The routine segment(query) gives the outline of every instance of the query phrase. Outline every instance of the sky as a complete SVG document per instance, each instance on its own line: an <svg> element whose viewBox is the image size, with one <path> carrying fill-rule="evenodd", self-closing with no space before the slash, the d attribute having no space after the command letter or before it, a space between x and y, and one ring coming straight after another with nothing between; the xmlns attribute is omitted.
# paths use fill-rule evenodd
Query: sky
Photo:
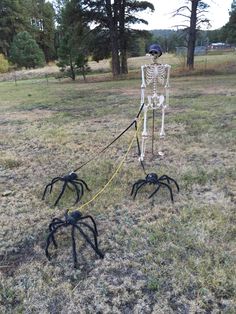
<svg viewBox="0 0 236 314"><path fill-rule="evenodd" d="M145 24L141 24L135 28L151 30L154 29L177 29L173 26L180 24L183 20L183 18L178 17L173 18L171 13L186 2L183 0L147 0L155 6L155 12L153 13L140 14L139 17L146 19L150 23L146 26ZM229 20L229 11L231 7L233 0L205 0L210 6L208 10L209 11L206 15L207 18L211 20L212 27L208 29L212 30L220 28L226 24Z"/></svg>
<svg viewBox="0 0 236 314"><path fill-rule="evenodd" d="M177 17L173 18L171 13L185 3L186 0L146 0L154 5L155 9L154 13L148 12L150 13L139 14L138 16L145 19L145 20L150 21L148 25L142 24L138 24L133 28L150 30L157 29L176 29L175 25L180 25L184 18ZM202 0L210 5L209 11L206 15L207 18L210 19L212 27L208 29L212 30L220 28L226 24L229 20L229 11L231 7L233 0ZM47 1L52 2L52 0Z"/></svg>

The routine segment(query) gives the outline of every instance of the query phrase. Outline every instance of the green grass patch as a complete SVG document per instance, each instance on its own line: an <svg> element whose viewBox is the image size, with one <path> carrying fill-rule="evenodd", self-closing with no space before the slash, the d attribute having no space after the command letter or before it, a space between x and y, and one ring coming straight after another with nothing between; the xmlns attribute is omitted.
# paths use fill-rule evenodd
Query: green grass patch
<svg viewBox="0 0 236 314"><path fill-rule="evenodd" d="M0 184L1 192L14 191L1 195L0 221L0 270L2 274L0 281L0 313L68 313L111 313L234 313L236 304L235 293L235 181L236 177L235 160L235 74L224 75L176 77L171 77L171 89L170 106L166 115L166 137L163 145L165 156L161 158L156 155L160 145L158 137L160 126L160 112L156 113L157 121L153 156L151 152L151 137L147 139L146 173L155 172L159 175L167 174L176 179L180 187L180 193L173 187L174 201L172 205L168 189L161 188L152 200L147 198L156 188L150 185L141 188L134 201L130 194L133 183L145 176L138 160L136 141L117 172L135 132L133 128L103 153L97 154L132 122L139 110L141 79L109 81L95 81L87 83L49 80L48 85L44 79L0 83L1 102L0 145ZM77 243L79 270L73 270L70 228L57 233L58 249L51 247L52 260L47 262L44 251L49 222L54 217L62 218L67 208L93 215L97 223L99 246L105 254L104 260L100 260L78 234ZM85 192L80 204L74 205L75 193L67 188L58 207L53 206L63 183L58 181L43 202L42 195L45 186L56 176L62 176L88 162L78 172L78 176L86 181L91 191ZM135 71L144 60L133 59L131 65ZM173 60L173 70L179 61L166 55L165 64ZM105 184L116 174L107 187Z"/></svg>

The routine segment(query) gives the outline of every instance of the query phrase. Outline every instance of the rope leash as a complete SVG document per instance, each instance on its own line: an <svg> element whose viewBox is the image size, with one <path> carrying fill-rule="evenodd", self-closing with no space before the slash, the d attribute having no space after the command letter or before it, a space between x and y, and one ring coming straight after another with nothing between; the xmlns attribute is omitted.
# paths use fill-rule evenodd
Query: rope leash
<svg viewBox="0 0 236 314"><path fill-rule="evenodd" d="M74 170L72 171L75 172L76 172L92 161L96 159L101 154L106 150L114 143L124 134L134 125L135 125L136 134L138 149L138 153L140 157L141 152L138 138L137 129L137 120L138 120L144 106L144 102L140 107L138 114L137 113L136 117L128 127L124 130L111 142L96 154L97 155L90 158L90 159L80 166ZM145 172L143 163L141 162L142 167L144 171Z"/></svg>
<svg viewBox="0 0 236 314"><path fill-rule="evenodd" d="M131 149L134 142L135 138L137 138L137 134L140 127L140 124L138 127L136 122L136 130L134 135L123 158L119 164L115 171L108 181L104 186L104 187L97 192L91 199L82 205L77 209L75 209L79 211L82 209L87 206L96 199L99 195L103 193L107 187L108 187L120 170L124 163L126 158L128 155ZM68 209L68 212L72 210Z"/></svg>

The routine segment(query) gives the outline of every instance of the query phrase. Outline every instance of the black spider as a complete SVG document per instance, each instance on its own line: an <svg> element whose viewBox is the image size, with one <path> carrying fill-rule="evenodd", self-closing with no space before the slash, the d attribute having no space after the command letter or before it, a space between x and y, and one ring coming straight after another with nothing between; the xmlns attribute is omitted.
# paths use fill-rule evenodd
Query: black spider
<svg viewBox="0 0 236 314"><path fill-rule="evenodd" d="M47 238L45 252L47 257L50 261L50 255L48 249L52 241L55 248L57 248L57 244L55 238L55 234L58 229L62 227L71 227L72 246L72 250L74 265L75 269L77 266L77 256L76 249L75 230L78 230L83 237L90 245L94 251L98 254L100 258L104 258L104 254L98 249L98 245L97 238L98 234L96 224L92 216L89 215L83 216L82 213L77 210L77 211L70 212L66 211L65 216L65 220L57 218L53 218L49 226L49 234ZM83 229L84 227L91 232L93 236L93 240L89 237ZM92 223L92 226L83 220L90 219Z"/></svg>
<svg viewBox="0 0 236 314"><path fill-rule="evenodd" d="M46 194L48 189L49 189L49 193L51 193L53 188L53 186L56 182L60 181L64 182L62 189L59 195L54 204L54 206L56 206L64 193L66 189L66 187L74 189L77 195L77 197L75 203L76 204L80 200L84 193L84 186L89 192L90 190L86 182L81 179L80 180L75 172L72 172L62 177L56 177L52 179L51 183L47 184L44 190L43 196L42 199L44 200Z"/></svg>
<svg viewBox="0 0 236 314"><path fill-rule="evenodd" d="M133 195L133 198L134 200L137 194L137 193L141 187L147 184L150 184L157 185L157 187L154 191L149 197L150 198L159 190L161 186L166 187L169 189L170 195L172 202L174 202L172 189L170 185L171 181L172 182L174 183L176 187L178 192L179 192L179 187L176 181L172 178L166 175L162 175L159 179L156 173L150 173L149 175L148 173L145 179L141 179L134 183L132 188L131 195ZM167 183L166 183L162 181L167 181Z"/></svg>

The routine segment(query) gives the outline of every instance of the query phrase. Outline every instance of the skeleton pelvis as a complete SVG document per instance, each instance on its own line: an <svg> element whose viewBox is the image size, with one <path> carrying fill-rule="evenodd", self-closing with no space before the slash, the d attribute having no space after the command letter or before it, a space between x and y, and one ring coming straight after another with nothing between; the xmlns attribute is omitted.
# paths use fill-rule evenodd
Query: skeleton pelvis
<svg viewBox="0 0 236 314"><path fill-rule="evenodd" d="M151 110L152 109L162 108L164 103L165 98L164 95L159 95L155 94L152 96L148 96L148 104L150 108L151 106Z"/></svg>

